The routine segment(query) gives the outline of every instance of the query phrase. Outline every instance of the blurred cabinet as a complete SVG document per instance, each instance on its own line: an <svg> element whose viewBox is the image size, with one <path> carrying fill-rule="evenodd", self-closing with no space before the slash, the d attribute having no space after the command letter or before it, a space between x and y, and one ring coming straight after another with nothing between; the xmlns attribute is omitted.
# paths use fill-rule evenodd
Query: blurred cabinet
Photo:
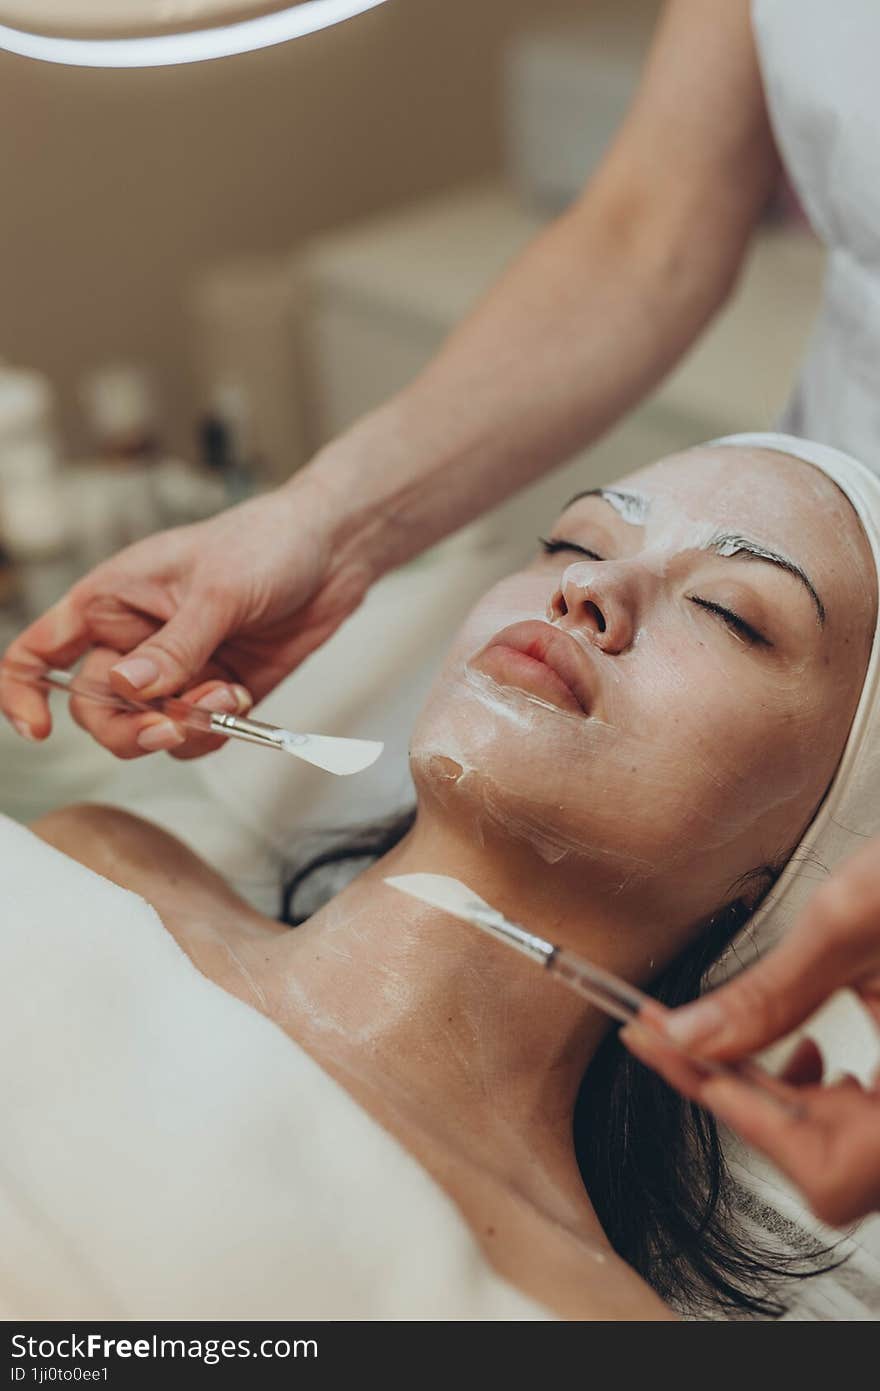
<svg viewBox="0 0 880 1391"><path fill-rule="evenodd" d="M508 179L524 204L553 212L571 203L585 186L620 127L638 85L659 4L654 0L592 0L577 20L558 24L546 23L515 35L507 45L503 67L503 125Z"/></svg>
<svg viewBox="0 0 880 1391"><path fill-rule="evenodd" d="M318 240L306 250L302 263L305 308L303 325L311 396L308 407L315 447L332 437L414 378L461 319L541 226L540 218L524 209L515 195L495 186L467 189ZM824 257L821 248L804 232L769 227L758 232L750 259L730 300L691 353L657 391L600 442L461 533L461 539L504 543L514 555L528 548L570 492L606 481L665 454L728 431L771 428L788 392L818 305Z"/></svg>
<svg viewBox="0 0 880 1391"><path fill-rule="evenodd" d="M541 227L543 221L508 190L492 185L467 188L313 240L296 255L216 266L195 286L191 300L197 333L197 374L203 383L237 380L247 391L266 484L281 480L306 462L316 449L413 379L466 314ZM515 558L531 545L536 532L548 524L561 501L578 488L601 483L664 454L729 431L772 428L793 381L819 303L824 259L822 249L805 230L769 226L760 228L736 289L696 346L658 389L598 443L459 534L458 542L503 543Z"/></svg>
<svg viewBox="0 0 880 1391"><path fill-rule="evenodd" d="M247 441L262 483L268 486L282 481L305 462L308 456L308 429L305 417L307 397L302 378L303 366L301 352L303 313L302 292L298 258L293 253L282 257L244 256L208 267L190 286L188 306L194 349L197 410L203 415L215 408L218 396L231 392L240 397L246 410Z"/></svg>

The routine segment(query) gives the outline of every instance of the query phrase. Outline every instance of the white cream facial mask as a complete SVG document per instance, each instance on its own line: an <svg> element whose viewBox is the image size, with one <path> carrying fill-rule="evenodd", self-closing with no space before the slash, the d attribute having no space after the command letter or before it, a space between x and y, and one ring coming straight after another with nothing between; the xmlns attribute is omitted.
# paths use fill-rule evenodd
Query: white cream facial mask
<svg viewBox="0 0 880 1391"><path fill-rule="evenodd" d="M608 504L595 500L565 513L552 533L612 557L598 561L560 553L499 583L470 614L417 726L412 746L413 771L420 788L466 816L478 838L511 837L553 866L574 857L591 865L590 884L608 895L697 868L705 884L717 871L719 896L727 893L731 843L744 836L755 846L756 864L775 858L795 840L809 814L816 775L815 743L821 718L811 680L820 617L803 584L773 565L736 559L743 537L798 567L801 561L791 523L782 526L784 505L792 501L792 478L770 479L756 519L754 470L739 482L733 449L721 460L709 451L694 451L690 466L702 484L691 506L681 458L668 462L684 474L680 495L662 487L664 464L650 470L612 504L626 523L626 552L621 552L621 528ZM528 679L521 689L515 663L506 673L482 654L501 631L528 620L564 632L577 649L590 699L588 710L561 709ZM779 642L768 656L705 604L741 609L735 598L745 590L757 591L762 605L775 613ZM606 634L553 602L560 590L585 604L594 586L596 610L609 615ZM824 506L831 485L809 466L798 466L798 489L817 489ZM615 606L633 628L618 651L601 646L611 633ZM840 564L857 564L857 546L843 545ZM606 548L613 532L617 550Z"/></svg>

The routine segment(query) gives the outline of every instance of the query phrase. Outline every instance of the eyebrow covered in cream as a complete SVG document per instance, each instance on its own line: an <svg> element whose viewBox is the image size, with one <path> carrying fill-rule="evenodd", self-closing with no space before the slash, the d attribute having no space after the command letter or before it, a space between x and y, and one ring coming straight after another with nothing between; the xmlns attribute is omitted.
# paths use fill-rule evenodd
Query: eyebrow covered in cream
<svg viewBox="0 0 880 1391"><path fill-rule="evenodd" d="M773 550L764 544L737 533L719 532L699 548L725 558L741 556L771 564L796 578L808 592L816 610L819 623L823 627L827 618L825 606L815 586L803 567L789 557ZM642 494L601 487L582 491L574 495L565 505L566 509L581 499L595 496L610 504L626 523L637 525L643 525L651 507L650 499Z"/></svg>
<svg viewBox="0 0 880 1391"><path fill-rule="evenodd" d="M740 535L731 533L718 533L702 548L723 557L732 557L743 555L748 558L772 564L795 577L808 591L816 609L820 625L824 625L826 618L825 606L812 581L800 565L788 557L772 550L760 543Z"/></svg>
<svg viewBox="0 0 880 1391"><path fill-rule="evenodd" d="M581 499L595 496L609 503L621 516L623 520L633 525L643 524L650 510L650 499L643 494L617 489L599 487L580 491L567 501L563 511Z"/></svg>

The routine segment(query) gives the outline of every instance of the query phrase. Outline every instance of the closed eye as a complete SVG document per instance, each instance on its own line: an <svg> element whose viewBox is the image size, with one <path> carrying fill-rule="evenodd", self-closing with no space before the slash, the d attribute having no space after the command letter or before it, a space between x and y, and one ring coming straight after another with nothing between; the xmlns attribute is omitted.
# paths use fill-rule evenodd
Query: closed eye
<svg viewBox="0 0 880 1391"><path fill-rule="evenodd" d="M711 613L718 615L736 636L754 645L772 647L773 643L736 613L715 602L695 596L689 596L692 603Z"/></svg>
<svg viewBox="0 0 880 1391"><path fill-rule="evenodd" d="M539 537L538 539L545 553L549 555L570 551L594 561L601 561L605 558L590 549L568 540L561 538L548 538Z"/></svg>
<svg viewBox="0 0 880 1391"><path fill-rule="evenodd" d="M755 646L773 647L772 642L737 613L713 601L696 596L689 596L690 601L704 610L718 616L736 637ZM563 552L572 552L594 561L606 559L594 551L575 542L562 538L550 538L538 537L539 542L545 554L551 555Z"/></svg>

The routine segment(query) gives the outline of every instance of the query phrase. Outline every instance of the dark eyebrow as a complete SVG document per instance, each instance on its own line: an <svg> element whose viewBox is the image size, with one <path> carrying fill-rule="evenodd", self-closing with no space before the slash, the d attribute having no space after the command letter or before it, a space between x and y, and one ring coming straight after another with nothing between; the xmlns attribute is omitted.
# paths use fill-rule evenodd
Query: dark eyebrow
<svg viewBox="0 0 880 1391"><path fill-rule="evenodd" d="M702 548L725 557L732 557L739 554L771 564L795 577L806 589L810 595L816 609L820 625L824 626L826 619L825 606L814 585L802 567L790 559L771 550L764 545L737 534L725 533L718 533Z"/></svg>
<svg viewBox="0 0 880 1391"><path fill-rule="evenodd" d="M803 568L789 558L771 550L767 546L738 534L730 533L717 533L702 549L728 558L739 554L771 564L796 578L807 590L815 607L820 625L825 626L827 610L815 586ZM599 487L578 492L565 505L565 511L577 501L587 497L597 496L613 505L620 503L625 508L630 508L643 520L650 507L650 501L642 495L615 489L608 489Z"/></svg>
<svg viewBox="0 0 880 1391"><path fill-rule="evenodd" d="M796 578L807 590L815 607L820 625L824 627L826 620L826 610L823 602L813 583L801 566L787 557L771 550L767 546L738 534L724 532L715 534L702 549L726 557L733 557L739 554L773 565ZM620 490L599 487L578 492L565 504L564 511L583 498L597 496L611 505L622 504L624 509L631 509L642 522L650 507L650 501L643 495Z"/></svg>
<svg viewBox="0 0 880 1391"><path fill-rule="evenodd" d="M607 502L618 510L628 509L637 516L638 520L631 523L637 525L644 521L650 507L650 501L643 495L622 490L599 487L578 492L566 502L563 512L572 506L575 502L584 498L596 496Z"/></svg>

